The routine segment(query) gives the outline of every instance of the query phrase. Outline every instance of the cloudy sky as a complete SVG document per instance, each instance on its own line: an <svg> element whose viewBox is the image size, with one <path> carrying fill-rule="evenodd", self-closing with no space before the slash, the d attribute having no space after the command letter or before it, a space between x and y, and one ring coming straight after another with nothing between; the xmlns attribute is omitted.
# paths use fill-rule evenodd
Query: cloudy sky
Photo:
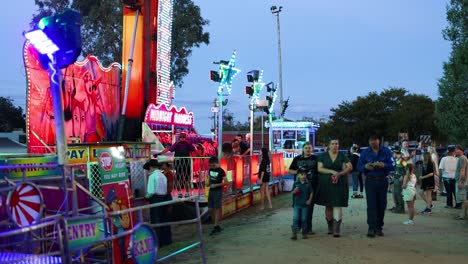
<svg viewBox="0 0 468 264"><path fill-rule="evenodd" d="M328 116L330 108L337 106L340 102L353 100L372 91L379 91L391 87L403 87L413 93L424 94L434 99L438 98L437 81L442 75L442 65L450 54L450 44L442 38L441 30L447 26L445 15L447 0L428 1L424 0L275 0L239 0L235 1L193 0L201 8L203 17L209 20L210 24L206 29L210 34L210 44L194 50L190 60L190 71L182 88L177 90L174 105L183 106L194 112L196 127L200 133L208 133L212 125L210 109L216 96L217 85L208 80L208 71L217 69L213 61L227 60L233 51L237 49L237 65L242 71L233 81L232 93L227 106L238 121L247 122L249 100L243 91L247 82L245 73L254 69L264 70L264 82L278 82L278 69L276 19L270 12L271 5L284 6L280 15L283 68L283 89L284 99L290 98L290 106L286 112L286 118L299 119L305 116L319 118ZM23 31L29 28L28 24L36 8L31 0L15 1L18 11L6 12L0 17L1 31L3 39L0 55L3 60L0 78L0 96L11 96L16 105L25 106L26 83L22 58Z"/></svg>

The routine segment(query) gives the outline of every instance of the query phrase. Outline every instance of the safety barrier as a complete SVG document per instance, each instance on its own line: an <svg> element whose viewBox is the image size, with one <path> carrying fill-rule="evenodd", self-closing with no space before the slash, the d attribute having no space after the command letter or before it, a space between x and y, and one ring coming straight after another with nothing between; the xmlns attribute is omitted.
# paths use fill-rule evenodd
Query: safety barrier
<svg viewBox="0 0 468 264"><path fill-rule="evenodd" d="M59 215L43 220L36 224L26 227L0 233L0 263L94 263L98 262L109 263L113 253L111 244L116 242L125 237L131 236L128 245L131 257L136 258L141 254L153 254L156 262L164 261L197 246L199 246L201 262L206 263L202 232L201 219L207 210L201 212L197 196L153 204L140 206L123 210L93 215L83 215L72 217L64 217ZM165 256L156 257L157 253L157 236L151 233L153 228L185 224L197 224L198 240ZM172 222L151 224L144 221L143 216L144 212L152 208L187 202L188 201L194 202L196 214L195 218L188 220ZM136 218L136 224L130 229L118 232L111 228L114 219L123 215L130 215ZM151 228L144 230L151 235L142 237L140 233L135 235L143 225ZM37 248L31 249L30 244L38 244ZM106 249L104 253L99 253L102 248Z"/></svg>

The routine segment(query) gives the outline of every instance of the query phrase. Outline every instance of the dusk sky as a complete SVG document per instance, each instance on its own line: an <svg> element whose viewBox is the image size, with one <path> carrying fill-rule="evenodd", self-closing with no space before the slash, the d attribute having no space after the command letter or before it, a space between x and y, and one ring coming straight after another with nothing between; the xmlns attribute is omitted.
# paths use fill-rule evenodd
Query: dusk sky
<svg viewBox="0 0 468 264"><path fill-rule="evenodd" d="M264 70L264 82L278 82L278 71L276 19L270 12L271 5L284 6L280 15L283 68L283 87L284 99L290 98L290 106L285 113L288 119L300 119L305 116L318 119L329 115L331 108L344 101L351 101L372 91L379 91L391 87L403 87L413 93L426 95L435 100L438 96L437 82L442 76L442 66L450 54L450 43L444 40L441 32L446 26L446 0L429 1L425 0L292 0L286 1L258 0L219 1L209 0L193 0L201 8L202 16L211 22L206 29L210 34L210 45L195 48L189 60L189 75L185 78L183 87L177 90L174 105L183 106L194 112L196 127L200 133L209 133L212 123L210 109L216 96L217 84L209 81L209 71L217 69L213 61L228 60L233 50L237 50L237 65L242 71L233 81L232 92L227 107L235 116L236 120L247 122L249 100L243 89L247 85L246 72L255 69ZM0 18L3 40L0 57L4 59L0 81L0 96L9 96L14 99L14 103L25 108L26 84L22 57L23 31L29 29L29 23L36 8L32 0L15 1L15 12L5 12Z"/></svg>

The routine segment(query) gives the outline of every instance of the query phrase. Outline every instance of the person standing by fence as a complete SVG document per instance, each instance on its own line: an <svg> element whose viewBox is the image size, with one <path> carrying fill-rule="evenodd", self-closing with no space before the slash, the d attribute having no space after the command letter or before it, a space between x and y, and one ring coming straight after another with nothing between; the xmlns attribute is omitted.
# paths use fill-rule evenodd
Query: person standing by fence
<svg viewBox="0 0 468 264"><path fill-rule="evenodd" d="M165 149L157 155L162 155L168 152L174 152L174 164L176 172L176 179L175 184L178 191L178 197L183 198L182 189L186 190L185 191L185 197L188 197L190 195L191 187L191 163L190 152L195 151L195 147L187 141L187 137L185 133L181 133L179 136L179 141L174 144L170 147Z"/></svg>
<svg viewBox="0 0 468 264"><path fill-rule="evenodd" d="M152 159L144 164L143 168L149 171L150 174L148 180L147 190L145 198L152 204L160 203L162 202L169 201L168 192L167 179L161 170L161 165L156 159ZM169 214L167 206L159 206L150 208L150 213L151 223L153 224L169 222ZM172 243L171 234L171 230L170 226L164 226L162 227L157 227L156 232L158 235L159 242L159 246L168 245Z"/></svg>
<svg viewBox="0 0 468 264"><path fill-rule="evenodd" d="M266 196L266 200L267 198L269 208L272 209L272 204L271 197L269 189L269 185L271 174L271 167L269 151L267 148L262 148L261 151L261 161L259 167L258 176L261 186L260 185L261 201L260 209L263 210L264 208L264 202Z"/></svg>
<svg viewBox="0 0 468 264"><path fill-rule="evenodd" d="M219 161L217 157L211 157L209 160L209 178L207 182L206 181L206 186L210 188L208 198L208 206L211 218L213 222L213 229L209 235L213 235L222 231L222 229L219 224L220 220L219 220L221 212L222 203L223 187L228 184L226 173L220 166Z"/></svg>

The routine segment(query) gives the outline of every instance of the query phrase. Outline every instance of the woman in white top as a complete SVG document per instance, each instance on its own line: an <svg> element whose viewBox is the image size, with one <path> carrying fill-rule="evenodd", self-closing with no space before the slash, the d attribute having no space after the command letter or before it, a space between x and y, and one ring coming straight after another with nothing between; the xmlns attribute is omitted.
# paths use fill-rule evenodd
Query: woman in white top
<svg viewBox="0 0 468 264"><path fill-rule="evenodd" d="M415 213L414 202L416 198L416 189L417 179L414 173L414 168L415 168L413 164L408 164L407 167L407 172L403 180L403 184L402 188L403 188L402 194L403 196L403 200L406 201L408 210L409 220L405 221L404 224L407 225L413 225L415 221L413 221Z"/></svg>

